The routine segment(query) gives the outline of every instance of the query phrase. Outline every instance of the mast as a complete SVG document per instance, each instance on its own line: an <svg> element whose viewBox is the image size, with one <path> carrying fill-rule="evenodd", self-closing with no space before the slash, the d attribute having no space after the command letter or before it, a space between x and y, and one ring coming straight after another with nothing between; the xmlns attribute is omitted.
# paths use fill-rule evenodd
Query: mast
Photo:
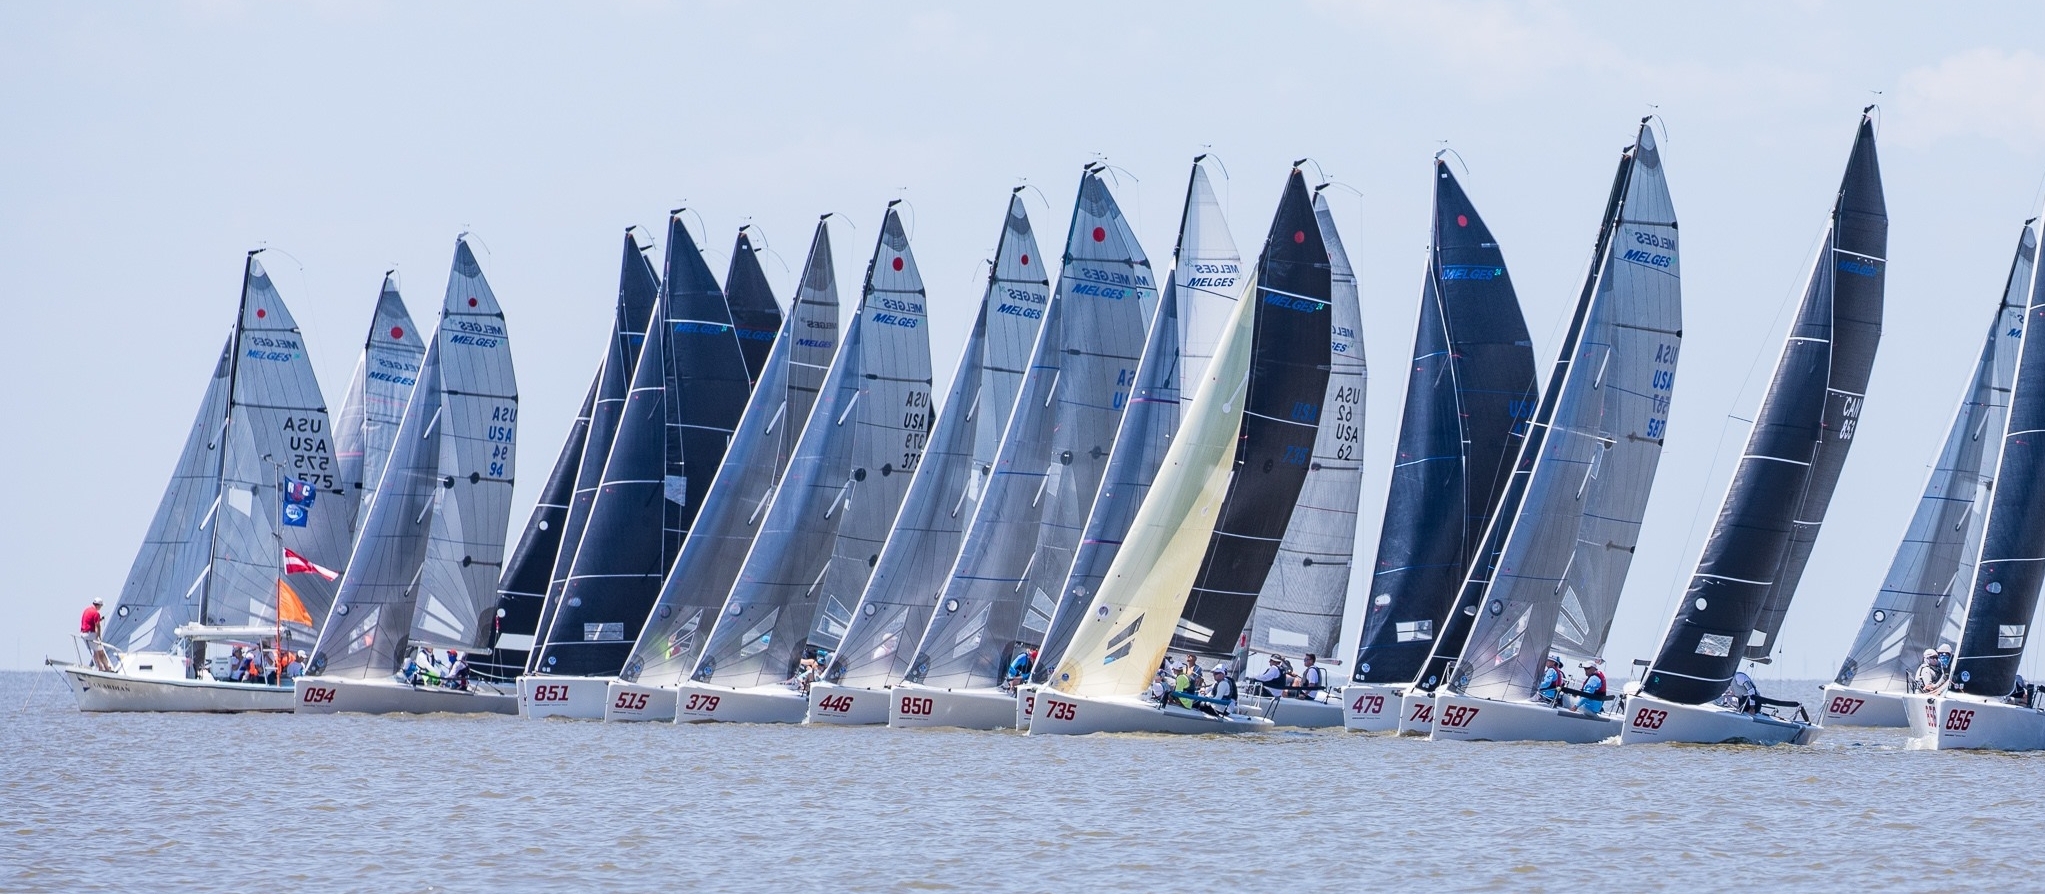
<svg viewBox="0 0 2045 894"><path fill-rule="evenodd" d="M222 524L222 510L228 509L228 496L226 488L227 434L235 419L235 409L239 404L237 392L244 319L248 310L249 283L258 267L254 256L265 249L247 251L245 258L244 280L235 321L230 337L226 410L221 426L216 457L215 483L216 499L212 522L209 526L209 564L200 592L198 623L211 624L210 609L213 585L216 575L211 564L219 555L218 539ZM204 645L195 643L201 654L192 656L194 668L204 660Z"/></svg>

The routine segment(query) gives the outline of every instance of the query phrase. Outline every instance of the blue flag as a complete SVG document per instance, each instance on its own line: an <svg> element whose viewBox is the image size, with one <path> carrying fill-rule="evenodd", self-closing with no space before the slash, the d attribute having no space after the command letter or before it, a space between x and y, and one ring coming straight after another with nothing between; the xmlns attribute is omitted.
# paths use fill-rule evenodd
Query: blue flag
<svg viewBox="0 0 2045 894"><path fill-rule="evenodd" d="M303 481L286 480L283 490L282 523L289 526L306 527L309 520L309 512L315 500L316 492L311 485Z"/></svg>

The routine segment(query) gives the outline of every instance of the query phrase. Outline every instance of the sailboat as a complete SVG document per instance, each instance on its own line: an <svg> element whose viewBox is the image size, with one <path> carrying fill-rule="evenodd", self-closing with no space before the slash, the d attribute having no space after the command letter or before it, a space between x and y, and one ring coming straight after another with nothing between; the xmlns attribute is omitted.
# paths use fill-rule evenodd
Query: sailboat
<svg viewBox="0 0 2045 894"><path fill-rule="evenodd" d="M1727 698L1741 659L1766 660L1806 564L1852 443L1880 335L1886 268L1887 219L1872 124L1864 109L1823 243L1719 516L1655 659L1646 670L1640 692L1628 701L1621 744L1665 742L1782 744L1811 742L1817 730L1798 705L1753 696L1736 700Z"/></svg>
<svg viewBox="0 0 2045 894"><path fill-rule="evenodd" d="M1328 382L1320 407L1321 420L1308 472L1246 630L1245 645L1252 654L1303 659L1313 655L1324 674L1342 662L1331 654L1337 645L1350 582L1362 476L1361 445L1367 377L1358 286L1324 194L1325 185L1314 190L1313 211L1329 255L1331 340ZM1303 698L1243 693L1238 701L1244 713L1272 720L1279 726L1313 728L1343 726L1345 713L1340 689L1328 686L1334 678L1324 677L1321 690L1302 691Z"/></svg>
<svg viewBox="0 0 2045 894"><path fill-rule="evenodd" d="M389 454L424 352L424 345L403 302L392 271L386 272L365 342L339 417L335 420L334 447L339 481L351 502L351 532L371 498Z"/></svg>
<svg viewBox="0 0 2045 894"><path fill-rule="evenodd" d="M2041 579L2045 579L2045 446L2037 436L2045 427L2045 352L2031 337L2045 318L2045 265L2034 265L2025 306L2025 321L1993 489L1969 588L1963 628L1944 692L1910 696L1906 713L1915 748L2027 751L2045 749L2045 714L2036 685L2025 683L2018 673L2039 600Z"/></svg>
<svg viewBox="0 0 2045 894"><path fill-rule="evenodd" d="M314 619L332 604L334 588L327 569L347 563L353 505L338 468L325 403L295 320L252 250L246 259L238 313L150 527L97 643L84 643L90 655L62 672L82 711L290 711L292 699L289 683L230 682L230 646L287 651L312 640Z"/></svg>
<svg viewBox="0 0 2045 894"><path fill-rule="evenodd" d="M891 725L997 728L1016 724L1016 694L1001 687L1017 656L1040 642L1055 603L1049 594L1065 574L1115 444L1116 430L1126 405L1156 294L1146 260L1096 164L1084 169L1056 289L1048 301L1021 393L998 448L991 477L958 555L935 594L936 607L917 639L908 668L889 701Z"/></svg>
<svg viewBox="0 0 2045 894"><path fill-rule="evenodd" d="M907 672L915 641L935 609L932 595L942 587L988 486L1000 441L1014 407L1049 296L1048 279L1018 187L1011 193L1000 240L972 330L897 519L837 649L831 657L822 681L811 684L809 723L876 724L887 722L889 690Z"/></svg>
<svg viewBox="0 0 2045 894"><path fill-rule="evenodd" d="M2024 297L2029 288L2038 245L2030 220L2026 222L1983 347L1909 525L1882 586L1833 682L1825 686L1823 726L1906 726L1914 673L1923 653L1959 640L1971 582L1996 475L1995 434L2004 430L2024 325Z"/></svg>
<svg viewBox="0 0 2045 894"><path fill-rule="evenodd" d="M519 684L521 713L530 719L552 716L601 719L611 683L625 663L712 481L750 393L751 377L726 299L678 216L671 216L666 273L596 494L544 646ZM745 232L740 231L732 260L730 290L758 293L769 288ZM776 307L769 293L764 304Z"/></svg>
<svg viewBox="0 0 2045 894"><path fill-rule="evenodd" d="M1196 639L1195 650L1208 656L1234 644L1270 569L1310 465L1330 368L1330 259L1301 173L1291 171L1245 299L1240 302L1162 466L1079 630L1046 685L1037 691L1029 735L1132 731L1188 733L1240 732L1271 728L1272 720L1186 708L1176 699L1154 701L1138 694L1150 684L1169 645ZM1196 594L1203 604L1188 610Z"/></svg>
<svg viewBox="0 0 2045 894"><path fill-rule="evenodd" d="M616 427L616 412L603 413L604 432L596 433L599 395L606 394L607 372L635 361L658 292L638 272L645 269L644 251L634 228L629 228L612 330L585 397L499 582L496 632L490 652L472 662L480 676L493 681L511 682L527 668L539 639L548 590L565 543L571 559L576 540L564 540L585 455L595 439L598 451L606 452ZM621 398L609 398L607 411L621 402ZM587 517L585 513L575 517L578 529Z"/></svg>
<svg viewBox="0 0 2045 894"><path fill-rule="evenodd" d="M1632 146L1622 152L1585 283L1535 419L1527 431L1508 491L1467 579L1458 605L1476 609L1469 633L1431 707L1433 739L1591 742L1617 735L1618 719L1608 714L1562 708L1533 698L1545 660L1554 655L1583 664L1598 662L1628 572L1665 434L1682 328L1676 220L1666 186L1664 165L1645 119Z"/></svg>
<svg viewBox="0 0 2045 894"><path fill-rule="evenodd" d="M439 323L430 341L387 464L363 522L356 547L303 675L295 681L295 710L300 713L515 713L516 697L479 682L466 689L416 684L400 675L414 649L476 650L491 638L515 466L518 400L504 316L465 238L458 239Z"/></svg>
<svg viewBox="0 0 2045 894"><path fill-rule="evenodd" d="M1504 496L1514 458L1540 395L1530 338L1501 248L1446 163L1438 154L1433 163L1434 197L1429 257L1382 529L1349 685L1343 690L1345 728L1378 734L1398 731L1409 693L1416 709L1431 713L1432 691L1441 680L1428 659L1440 637L1447 652L1459 652L1469 619L1453 611L1461 586Z"/></svg>
<svg viewBox="0 0 2045 894"><path fill-rule="evenodd" d="M839 309L826 215L819 222L789 313L770 351L714 481L617 681L610 683L603 717L618 721L674 720L678 687L693 669L727 595L731 592L795 450L797 435L804 429L838 344Z"/></svg>
<svg viewBox="0 0 2045 894"><path fill-rule="evenodd" d="M801 722L807 711L806 690L796 680L802 661L834 648L865 585L923 453L929 431L931 379L924 290L895 203L890 203L868 268L862 301L797 445L794 458L688 682L678 688L677 722Z"/></svg>
<svg viewBox="0 0 2045 894"><path fill-rule="evenodd" d="M1027 685L1019 686L1018 728L1027 727L1036 691L1057 665L1121 547L1175 437L1182 415L1182 402L1196 390L1230 321L1244 281L1241 260L1205 167L1210 157L1204 154L1194 158L1172 268L1150 326L1129 400L1102 480Z"/></svg>

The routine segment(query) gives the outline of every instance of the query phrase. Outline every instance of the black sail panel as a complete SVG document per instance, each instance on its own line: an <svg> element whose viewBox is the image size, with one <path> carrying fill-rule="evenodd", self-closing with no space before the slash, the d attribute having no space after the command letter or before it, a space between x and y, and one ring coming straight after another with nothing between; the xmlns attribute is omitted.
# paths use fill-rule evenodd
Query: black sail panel
<svg viewBox="0 0 2045 894"><path fill-rule="evenodd" d="M782 325L783 315L752 247L750 238L742 227L738 238L741 245L735 250L727 276L724 294L732 324L739 342L750 383L756 386Z"/></svg>
<svg viewBox="0 0 2045 894"><path fill-rule="evenodd" d="M574 481L588 437L590 419L599 384L594 378L499 582L496 629L490 653L471 657L472 671L487 679L503 681L516 677L528 663L552 571L562 543L562 531L574 489Z"/></svg>
<svg viewBox="0 0 2045 894"><path fill-rule="evenodd" d="M1331 277L1328 255L1303 177L1296 169L1290 174L1258 266L1253 354L1235 469L1201 568L1180 619L1171 648L1213 654L1234 652L1283 538L1308 470L1329 374Z"/></svg>
<svg viewBox="0 0 2045 894"><path fill-rule="evenodd" d="M1539 389L1530 338L1500 247L1447 165L1436 160L1433 241L1378 556L1366 606L1354 679L1360 682L1401 683L1413 681L1446 623L1479 542L1498 508L1526 420L1532 416Z"/></svg>

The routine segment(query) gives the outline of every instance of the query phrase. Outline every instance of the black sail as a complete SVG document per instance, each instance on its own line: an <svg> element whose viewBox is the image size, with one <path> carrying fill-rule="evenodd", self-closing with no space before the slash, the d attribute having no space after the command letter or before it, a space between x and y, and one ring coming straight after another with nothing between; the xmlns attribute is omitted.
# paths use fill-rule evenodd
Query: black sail
<svg viewBox="0 0 2045 894"><path fill-rule="evenodd" d="M781 328L783 315L764 274L745 228L741 229L726 280L725 295L732 324L739 342L750 384L757 385Z"/></svg>
<svg viewBox="0 0 2045 894"><path fill-rule="evenodd" d="M536 670L543 674L608 675L617 673L628 657L718 464L750 390L750 381L723 294L677 215L670 220L666 274L590 513ZM756 261L742 233L734 266ZM692 482L687 474L699 465L707 471Z"/></svg>
<svg viewBox="0 0 2045 894"><path fill-rule="evenodd" d="M536 638L530 648L526 670L532 670L562 602L562 593L592 507L644 339L644 334L658 297L659 282L635 235L627 230L613 329L594 381L595 396L566 507L557 526L559 546L553 556L539 616L535 622Z"/></svg>
<svg viewBox="0 0 2045 894"><path fill-rule="evenodd" d="M1331 276L1328 255L1303 177L1297 169L1290 174L1257 268L1255 293L1247 299L1257 301L1252 363L1233 474L1198 576L1188 597L1170 648L1209 654L1233 654L1275 558L1308 470L1329 374Z"/></svg>
<svg viewBox="0 0 2045 894"><path fill-rule="evenodd" d="M1694 575L1644 684L1645 693L1677 703L1702 704L1723 695L1743 658L1764 658L1794 593L1850 446L1880 332L1886 225L1871 126L1864 115L1834 209L1831 232L1812 271L1805 294L1717 520Z"/></svg>
<svg viewBox="0 0 2045 894"><path fill-rule="evenodd" d="M2025 318L2023 343L2011 396L2006 433L1961 638L1952 671L1953 689L1991 697L2005 695L2013 691L2045 573L2045 444L2045 351L2030 338L2045 314L2045 264L2034 269Z"/></svg>
<svg viewBox="0 0 2045 894"><path fill-rule="evenodd" d="M1359 682L1396 684L1415 680L1449 614L1481 540L1499 506L1524 427L1538 399L1538 383L1528 331L1499 245L1445 163L1436 159L1432 243L1397 450L1353 678Z"/></svg>

